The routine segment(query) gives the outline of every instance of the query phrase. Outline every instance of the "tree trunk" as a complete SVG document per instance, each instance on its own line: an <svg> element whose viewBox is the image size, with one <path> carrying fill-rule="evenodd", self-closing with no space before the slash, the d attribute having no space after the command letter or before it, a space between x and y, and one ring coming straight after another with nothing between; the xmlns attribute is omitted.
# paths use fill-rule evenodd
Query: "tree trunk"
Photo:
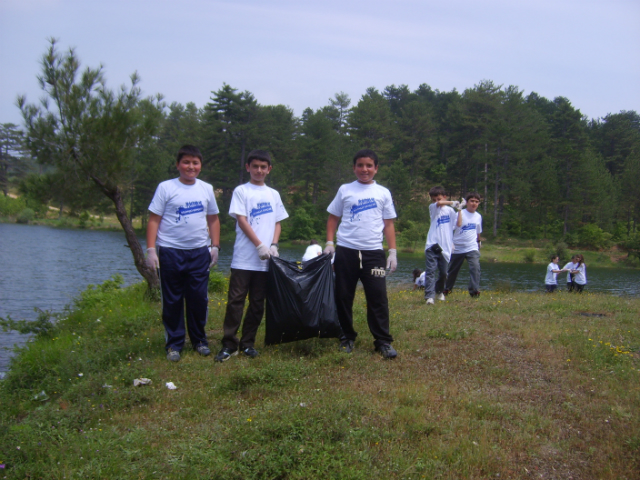
<svg viewBox="0 0 640 480"><path fill-rule="evenodd" d="M105 192L114 204L117 217L123 229L130 249L134 258L135 265L138 271L146 281L150 290L155 290L160 288L159 279L156 272L147 266L144 253L134 230L131 222L126 213L126 209L123 200L120 189L116 186L115 189Z"/></svg>
<svg viewBox="0 0 640 480"><path fill-rule="evenodd" d="M495 237L497 236L498 220L498 193L499 177L497 171L495 175L494 194L494 207L493 236Z"/></svg>

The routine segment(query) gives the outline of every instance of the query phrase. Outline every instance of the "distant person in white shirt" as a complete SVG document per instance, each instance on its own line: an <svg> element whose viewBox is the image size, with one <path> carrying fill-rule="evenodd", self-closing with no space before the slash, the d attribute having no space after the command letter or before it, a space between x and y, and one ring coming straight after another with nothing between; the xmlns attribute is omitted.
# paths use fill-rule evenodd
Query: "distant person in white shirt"
<svg viewBox="0 0 640 480"><path fill-rule="evenodd" d="M586 266L584 262L584 258L582 254L577 254L575 267L572 271L573 279L575 284L574 288L577 293L582 293L584 288L587 283Z"/></svg>
<svg viewBox="0 0 640 480"><path fill-rule="evenodd" d="M318 240L312 239L303 256L302 259L303 262L311 260L322 254L322 249L318 243Z"/></svg>
<svg viewBox="0 0 640 480"><path fill-rule="evenodd" d="M453 237L453 251L448 269L445 289L444 294L450 293L453 289L460 269L465 259L467 260L469 268L470 278L468 290L471 297L477 297L481 294L479 290L480 282L480 236L482 229L482 217L477 211L481 201L479 193L471 193L466 196L466 210L461 210L462 222L461 226L456 227Z"/></svg>
<svg viewBox="0 0 640 480"><path fill-rule="evenodd" d="M429 194L432 202L429 206L430 218L431 222L426 241L425 250L425 297L427 305L433 305L435 297L441 301L445 300L444 292L448 265L451 255L453 243L453 229L462 225L462 216L453 209L462 207L461 202L447 200L446 190L441 186L437 186L430 189ZM436 281L436 272L438 276Z"/></svg>
<svg viewBox="0 0 640 480"><path fill-rule="evenodd" d="M557 288L557 275L565 271L559 268L558 264L559 260L559 256L553 255L551 258L551 263L547 267L547 271L545 279L545 285L547 293L553 293Z"/></svg>
<svg viewBox="0 0 640 480"><path fill-rule="evenodd" d="M419 269L414 269L412 273L413 277L414 286L413 290L420 289L424 289L425 279L425 272L424 272Z"/></svg>

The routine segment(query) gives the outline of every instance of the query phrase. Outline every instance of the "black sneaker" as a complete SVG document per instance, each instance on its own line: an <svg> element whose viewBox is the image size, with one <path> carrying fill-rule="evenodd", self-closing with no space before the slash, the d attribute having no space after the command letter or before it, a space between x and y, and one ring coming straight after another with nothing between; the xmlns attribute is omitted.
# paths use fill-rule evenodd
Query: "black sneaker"
<svg viewBox="0 0 640 480"><path fill-rule="evenodd" d="M243 355L244 355L250 358L256 358L259 354L259 352L253 347L248 347L243 350L242 351Z"/></svg>
<svg viewBox="0 0 640 480"><path fill-rule="evenodd" d="M232 348L227 348L225 347L216 355L215 360L217 362L224 362L228 360L233 356L237 355L239 351L235 350L230 349Z"/></svg>
<svg viewBox="0 0 640 480"><path fill-rule="evenodd" d="M353 352L354 348L354 342L355 341L346 339L341 341L340 346L340 350L341 352L349 354Z"/></svg>
<svg viewBox="0 0 640 480"><path fill-rule="evenodd" d="M397 351L389 344L383 344L378 346L374 349L377 351L381 354L383 358L388 359L393 359L397 357Z"/></svg>
<svg viewBox="0 0 640 480"><path fill-rule="evenodd" d="M480 295L480 291L472 291L474 292L470 292L470 296L473 298L478 298Z"/></svg>

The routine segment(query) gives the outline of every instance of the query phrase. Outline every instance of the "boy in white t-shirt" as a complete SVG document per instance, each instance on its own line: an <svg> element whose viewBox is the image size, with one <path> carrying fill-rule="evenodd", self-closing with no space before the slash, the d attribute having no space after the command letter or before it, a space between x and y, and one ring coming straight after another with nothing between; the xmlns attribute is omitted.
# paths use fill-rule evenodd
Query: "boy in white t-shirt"
<svg viewBox="0 0 640 480"><path fill-rule="evenodd" d="M547 267L547 272L545 278L545 285L547 293L553 293L557 288L557 275L565 271L564 269L559 269L558 267L559 256L553 255L551 258L551 263Z"/></svg>
<svg viewBox="0 0 640 480"><path fill-rule="evenodd" d="M444 292L448 264L450 259L453 243L453 231L456 225L459 227L463 224L461 214L456 212L453 207L460 209L465 205L457 201L447 201L446 192L442 186L435 186L429 192L432 202L429 206L429 210L431 222L425 246L425 297L427 305L433 305L436 297L441 301L445 300ZM437 270L439 274L438 279L434 278Z"/></svg>
<svg viewBox="0 0 640 480"><path fill-rule="evenodd" d="M474 298L480 295L479 287L480 283L480 254L479 250L480 244L480 234L482 231L482 217L477 211L481 200L479 193L470 193L465 197L466 205L466 210L461 210L460 214L462 218L462 225L455 229L453 237L453 252L450 259L444 293L445 295L451 292L454 286L460 269L465 259L467 260L470 274L470 279L468 287L469 294Z"/></svg>
<svg viewBox="0 0 640 480"><path fill-rule="evenodd" d="M162 318L165 329L167 359L175 362L180 360L180 354L185 342L184 310L186 302L187 328L190 340L195 350L203 356L211 354L205 332L208 309L208 291L209 269L218 261L220 228L217 205L212 185L197 179L202 167L202 155L196 147L187 144L178 151L176 166L180 177L160 183L149 207L150 215L147 227L147 264L160 274L162 297Z"/></svg>
<svg viewBox="0 0 640 480"><path fill-rule="evenodd" d="M322 254L322 249L318 243L318 240L312 239L309 246L308 246L303 255L302 260L303 262L311 260Z"/></svg>
<svg viewBox="0 0 640 480"><path fill-rule="evenodd" d="M227 307L223 327L222 348L215 358L216 362L225 362L240 351L247 357L254 358L258 356L258 352L254 347L256 335L264 313L267 285L268 260L271 255L278 257L278 242L281 231L280 222L288 217L280 196L277 191L265 185L265 179L272 169L271 158L268 152L261 150L253 150L248 156L245 166L250 175L250 181L237 187L233 193L229 213L236 221L236 237L231 265ZM249 297L249 304L243 323L242 316L247 293ZM242 334L240 340L236 335L242 323Z"/></svg>
<svg viewBox="0 0 640 480"><path fill-rule="evenodd" d="M397 267L397 259L394 220L397 216L389 190L377 184L373 179L378 170L378 157L372 150L364 149L357 152L353 160L353 168L357 181L342 185L327 210L330 214L327 223L327 241L324 254L335 253L334 269L335 275L335 296L338 316L343 333L340 346L342 352L352 353L357 334L353 326L353 303L358 280L362 282L367 302L367 319L369 328L374 338L375 349L386 359L394 359L398 354L391 344L393 340L389 330L389 314L385 275L385 265L393 273ZM384 236L389 247L389 256L385 258L382 242ZM334 247L334 237L337 229L337 247Z"/></svg>

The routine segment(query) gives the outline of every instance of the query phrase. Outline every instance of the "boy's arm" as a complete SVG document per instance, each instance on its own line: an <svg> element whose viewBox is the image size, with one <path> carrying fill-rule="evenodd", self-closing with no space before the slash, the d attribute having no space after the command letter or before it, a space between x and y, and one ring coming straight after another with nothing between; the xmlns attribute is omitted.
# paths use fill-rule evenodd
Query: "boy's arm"
<svg viewBox="0 0 640 480"><path fill-rule="evenodd" d="M281 223L276 221L274 235L273 237L272 244L278 244L280 235L281 233Z"/></svg>
<svg viewBox="0 0 640 480"><path fill-rule="evenodd" d="M149 211L149 219L147 225L146 239L147 241L147 257L146 261L148 266L155 272L159 267L159 261L155 247L156 243L157 234L162 217L162 216Z"/></svg>
<svg viewBox="0 0 640 480"><path fill-rule="evenodd" d="M458 228L462 226L463 221L462 214L462 210L460 210L458 211L457 222L457 226Z"/></svg>
<svg viewBox="0 0 640 480"><path fill-rule="evenodd" d="M334 241L335 235L340 218L335 215L330 214L327 221L326 232L326 245L323 253L334 253L335 251Z"/></svg>
<svg viewBox="0 0 640 480"><path fill-rule="evenodd" d="M238 225L241 230L249 239L256 247L260 260L267 260L271 255L269 246L264 245L255 233L249 223L246 216L241 215L237 214L236 218Z"/></svg>
<svg viewBox="0 0 640 480"><path fill-rule="evenodd" d="M211 245L212 245L210 253L211 259L210 268L218 262L219 251L220 227L219 218L217 214L211 215L206 215L206 219L208 226L209 235L211 239Z"/></svg>
<svg viewBox="0 0 640 480"><path fill-rule="evenodd" d="M390 273L394 273L397 268L397 260L396 239L394 221L394 219L384 219L384 228L383 232L386 240L389 247L389 251L386 268L390 270Z"/></svg>
<svg viewBox="0 0 640 480"><path fill-rule="evenodd" d="M208 223L209 234L211 241L212 246L219 246L220 240L220 227L219 216L216 214L212 215L206 215L207 225Z"/></svg>
<svg viewBox="0 0 640 480"><path fill-rule="evenodd" d="M251 226L248 221L246 216L240 215L239 214L235 216L239 227L242 231L257 248L261 243L262 243L253 230Z"/></svg>

